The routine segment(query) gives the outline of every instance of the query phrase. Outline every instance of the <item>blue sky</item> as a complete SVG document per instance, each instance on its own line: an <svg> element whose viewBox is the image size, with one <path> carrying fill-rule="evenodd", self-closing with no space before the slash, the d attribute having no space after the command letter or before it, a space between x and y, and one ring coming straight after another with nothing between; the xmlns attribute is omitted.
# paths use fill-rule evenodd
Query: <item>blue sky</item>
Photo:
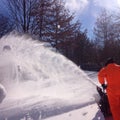
<svg viewBox="0 0 120 120"><path fill-rule="evenodd" d="M71 12L75 12L76 13L76 17L79 18L82 24L83 28L87 28L88 30L88 35L91 39L93 36L93 30L94 24L98 15L99 15L100 11L104 8L109 11L113 12L114 10L115 12L119 9L120 11L120 0L66 0L66 7L70 9Z"/></svg>
<svg viewBox="0 0 120 120"><path fill-rule="evenodd" d="M2 13L6 12L6 5L4 4L6 4L5 0L0 0L0 13Z"/></svg>

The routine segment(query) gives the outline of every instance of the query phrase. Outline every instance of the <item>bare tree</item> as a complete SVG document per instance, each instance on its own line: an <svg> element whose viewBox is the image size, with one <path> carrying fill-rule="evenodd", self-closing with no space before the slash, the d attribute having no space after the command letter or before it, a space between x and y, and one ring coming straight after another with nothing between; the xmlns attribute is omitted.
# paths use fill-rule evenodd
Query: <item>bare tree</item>
<svg viewBox="0 0 120 120"><path fill-rule="evenodd" d="M102 10L104 11L101 11L101 13L98 17L96 21L94 32L95 34L95 41L97 48L96 50L99 51L99 61L103 61L105 59L109 57L116 57L117 59L119 49L118 49L120 45L119 46L118 38L118 34L120 34L116 31L118 31L118 27L116 30L116 25L114 20L112 14L108 13L106 10Z"/></svg>
<svg viewBox="0 0 120 120"><path fill-rule="evenodd" d="M10 32L11 30L12 32L13 26L11 22L10 19L5 16L1 14L0 15L0 37L1 37L6 34Z"/></svg>
<svg viewBox="0 0 120 120"><path fill-rule="evenodd" d="M10 17L12 20L14 24L16 30L18 30L20 32L28 33L31 28L31 27L33 23L33 18L31 17L31 13L32 9L36 3L37 0L7 0L7 6L9 10L9 13Z"/></svg>
<svg viewBox="0 0 120 120"><path fill-rule="evenodd" d="M107 42L110 38L111 37L112 37L114 33L113 29L114 31L114 26L112 16L113 15L109 14L108 13L105 9L103 10L102 10L96 21L94 29L94 32L95 38L99 44L100 45L104 46L104 43Z"/></svg>

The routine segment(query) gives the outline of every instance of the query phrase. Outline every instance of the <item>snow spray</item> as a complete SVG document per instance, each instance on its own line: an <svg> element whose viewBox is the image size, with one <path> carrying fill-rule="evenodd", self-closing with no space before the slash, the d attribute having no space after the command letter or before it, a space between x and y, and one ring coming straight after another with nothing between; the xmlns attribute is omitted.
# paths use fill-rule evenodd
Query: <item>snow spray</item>
<svg viewBox="0 0 120 120"><path fill-rule="evenodd" d="M56 53L52 47L47 43L44 43L37 40L34 40L30 37L26 35L22 35L12 34L12 33L6 36L5 36L0 39L0 83L4 85L7 90L7 97L13 99L21 99L26 97L39 96L38 100L48 97L54 98L69 99L67 100L77 99L82 102L89 101L93 99L93 95L96 93L96 89L94 85L89 82L89 79L85 73L77 66L71 61L59 53Z"/></svg>

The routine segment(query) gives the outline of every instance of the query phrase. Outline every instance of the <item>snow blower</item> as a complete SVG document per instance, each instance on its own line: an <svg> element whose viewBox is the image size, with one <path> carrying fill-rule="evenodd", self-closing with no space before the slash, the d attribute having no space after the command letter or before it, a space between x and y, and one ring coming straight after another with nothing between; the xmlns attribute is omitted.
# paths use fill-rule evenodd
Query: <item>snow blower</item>
<svg viewBox="0 0 120 120"><path fill-rule="evenodd" d="M100 101L99 99L98 105L105 118L112 116L112 113L111 112L109 103L107 94L105 90L97 86L97 90L100 96Z"/></svg>

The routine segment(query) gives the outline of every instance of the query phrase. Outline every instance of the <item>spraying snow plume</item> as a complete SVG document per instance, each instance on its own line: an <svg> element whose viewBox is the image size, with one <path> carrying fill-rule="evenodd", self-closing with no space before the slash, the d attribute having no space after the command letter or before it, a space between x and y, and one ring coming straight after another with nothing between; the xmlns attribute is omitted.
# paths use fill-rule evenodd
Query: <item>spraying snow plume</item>
<svg viewBox="0 0 120 120"><path fill-rule="evenodd" d="M33 39L29 37L24 35L23 36L13 35L11 34L7 36L2 37L0 41L0 83L2 83L6 88L8 92L7 97L7 98L18 99L22 99L26 97L38 96L38 100L40 100L47 97L53 98L57 98L70 100L75 99L79 99L79 102L93 101L93 96L96 92L95 88L94 87L89 81L89 79L83 71L72 62L66 58L62 55L53 51L50 47L46 47L45 48L46 44ZM87 89L88 93L85 93ZM89 100L88 98L89 95Z"/></svg>

